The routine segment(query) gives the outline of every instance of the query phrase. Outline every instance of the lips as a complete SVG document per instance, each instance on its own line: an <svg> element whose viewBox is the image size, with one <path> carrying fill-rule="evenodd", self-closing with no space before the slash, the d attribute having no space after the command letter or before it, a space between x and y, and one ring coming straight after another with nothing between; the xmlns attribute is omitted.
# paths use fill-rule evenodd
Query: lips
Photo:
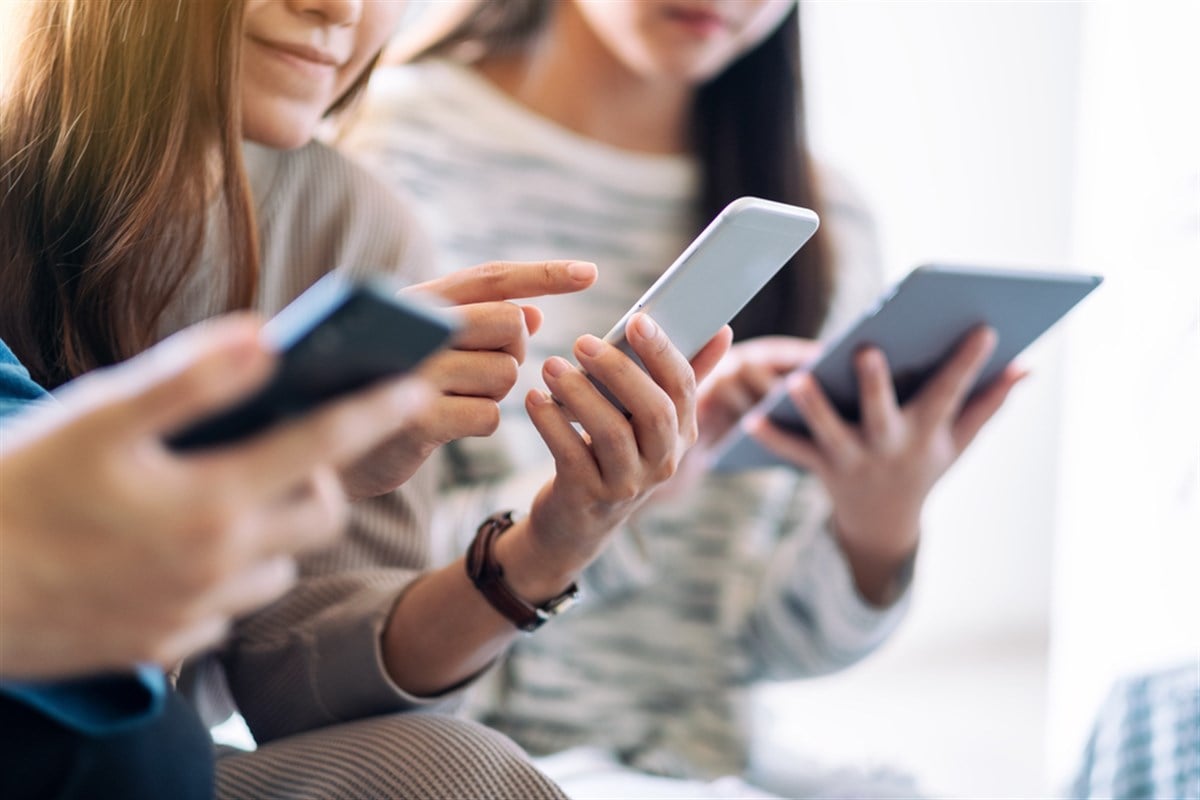
<svg viewBox="0 0 1200 800"><path fill-rule="evenodd" d="M671 6L664 9L666 16L676 23L699 35L710 35L722 31L729 27L729 23L718 13L701 8L682 6Z"/></svg>
<svg viewBox="0 0 1200 800"><path fill-rule="evenodd" d="M344 65L345 61L328 51L302 43L281 42L257 37L251 37L255 42L268 49L275 51L279 54L320 67L326 67L335 69Z"/></svg>

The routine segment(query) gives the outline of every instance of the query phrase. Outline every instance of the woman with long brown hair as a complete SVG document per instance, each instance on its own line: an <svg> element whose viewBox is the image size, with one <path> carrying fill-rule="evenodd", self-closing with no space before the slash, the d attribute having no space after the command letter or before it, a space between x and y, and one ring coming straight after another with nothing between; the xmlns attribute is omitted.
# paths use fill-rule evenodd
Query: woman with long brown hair
<svg viewBox="0 0 1200 800"><path fill-rule="evenodd" d="M818 386L801 380L794 391L817 435L811 442L759 424L756 434L798 468L704 475L706 446L719 440L774 383L815 356L818 337L847 323L881 289L881 270L869 217L841 179L813 164L807 149L800 68L799 9L792 0L495 0L455 4L458 16L432 37L398 44L414 63L378 70L344 146L379 175L417 197L446 271L481 250L515 258L567 249L599 264L599 278L585 299L567 296L539 300L547 324L533 346L540 355L564 350L581 331L604 332L725 204L745 194L812 207L822 215L821 231L733 322L737 343L700 395L700 443L675 481L648 503L585 577L592 603L545 636L519 643L474 699L473 712L539 755L584 747L627 782L598 783L597 791L669 792L639 772L702 781L746 772L750 738L742 690L763 679L801 677L839 669L863 657L888 635L904 613L925 496L1003 400L1018 374L1011 370L987 393L965 404L961 392L992 346L985 331L968 340L935 382L937 387L900 409L878 352L864 353L860 364L866 424L852 424L829 411ZM509 405L500 437L454 444L442 541L457 536L454 521L481 504L519 504L549 467L516 410ZM712 789L692 782L671 791L702 795Z"/></svg>
<svg viewBox="0 0 1200 800"><path fill-rule="evenodd" d="M388 271L411 283L424 271L424 249L404 206L365 174L311 138L322 118L352 97L399 17L399 3L354 0L202 0L173 4L118 0L59 0L33 3L0 118L0 334L36 380L51 389L90 369L126 359L182 326L242 307L272 314L327 271ZM526 408L561 467L519 521L508 515L480 520L475 560L426 571L427 520L434 476L416 470L437 447L453 438L490 433L541 314L508 299L585 289L596 277L593 264L566 262L494 263L410 286L457 302L464 329L453 349L431 359L420 375L434 388L429 408L337 477L352 501L350 535L338 546L303 558L298 586L274 604L239 621L219 652L188 662L181 681L211 723L239 709L261 746L218 760L218 796L557 795L508 742L478 727L436 715L390 713L439 707L514 640L520 624L536 624L565 605L575 576L651 490L669 476L694 436L694 386L729 344L724 334L689 365L649 319L633 322L629 337L650 373L635 370L623 353L583 338L576 355L637 414L631 421L616 413L579 369L558 358L545 364L544 378L562 407L541 390L526 395Z"/></svg>

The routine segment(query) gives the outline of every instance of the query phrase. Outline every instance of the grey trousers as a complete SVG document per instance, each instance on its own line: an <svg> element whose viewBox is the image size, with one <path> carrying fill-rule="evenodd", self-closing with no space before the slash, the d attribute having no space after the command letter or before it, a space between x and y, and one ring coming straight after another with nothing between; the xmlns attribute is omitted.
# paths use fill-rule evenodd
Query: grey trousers
<svg viewBox="0 0 1200 800"><path fill-rule="evenodd" d="M277 800L287 799L336 800L484 798L512 798L516 800L558 800L566 795L530 763L525 753L508 738L474 722L436 714L410 713L376 717L323 728L271 742L252 752L233 751L218 756L216 770L217 800Z"/></svg>

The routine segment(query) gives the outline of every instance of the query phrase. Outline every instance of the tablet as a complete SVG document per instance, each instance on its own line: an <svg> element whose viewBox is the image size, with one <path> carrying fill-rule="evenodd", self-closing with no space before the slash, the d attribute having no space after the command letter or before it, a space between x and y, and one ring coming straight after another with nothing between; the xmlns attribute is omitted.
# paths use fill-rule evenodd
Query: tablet
<svg viewBox="0 0 1200 800"><path fill-rule="evenodd" d="M990 383L1012 360L1102 282L1097 275L1010 269L928 265L914 269L843 333L831 340L811 370L835 407L848 421L858 421L858 386L853 361L854 353L871 344L883 349L893 374L898 402L905 403L940 366L969 331L984 323L997 331L997 346L973 387L973 392ZM727 472L785 463L738 427L734 428L717 447L713 470ZM757 406L778 426L805 436L806 423L786 393L783 379Z"/></svg>

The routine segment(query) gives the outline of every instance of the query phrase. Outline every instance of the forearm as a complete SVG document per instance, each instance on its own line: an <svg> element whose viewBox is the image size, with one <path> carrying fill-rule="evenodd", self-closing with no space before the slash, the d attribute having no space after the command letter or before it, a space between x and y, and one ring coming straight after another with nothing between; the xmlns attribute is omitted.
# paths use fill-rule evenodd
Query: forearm
<svg viewBox="0 0 1200 800"><path fill-rule="evenodd" d="M383 633L384 661L391 679L406 692L428 698L446 692L481 672L511 644L519 632L512 622L497 612L469 580L462 557L449 565L425 575L410 586L397 601ZM577 576L578 568L549 569L531 544L527 520L521 520L495 542L495 560L504 567L505 580L519 597L537 606L561 594Z"/></svg>
<svg viewBox="0 0 1200 800"><path fill-rule="evenodd" d="M428 510L432 504L435 475L420 472L398 492L352 505L350 531L333 547L301 558L302 577L295 589L280 600L240 620L222 656L230 688L256 739L262 742L324 725L371 715L427 707L431 702L403 691L388 675L381 646L382 635L396 600L426 569Z"/></svg>

